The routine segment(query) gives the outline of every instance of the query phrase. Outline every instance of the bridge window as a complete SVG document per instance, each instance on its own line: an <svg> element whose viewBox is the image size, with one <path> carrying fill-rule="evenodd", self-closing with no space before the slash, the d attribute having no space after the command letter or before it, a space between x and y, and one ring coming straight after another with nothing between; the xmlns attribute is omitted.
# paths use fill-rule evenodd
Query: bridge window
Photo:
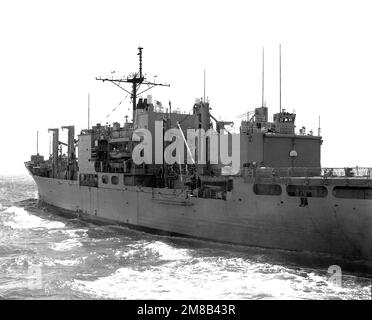
<svg viewBox="0 0 372 320"><path fill-rule="evenodd" d="M295 197L325 197L328 195L328 191L326 187L322 186L313 186L293 185L288 185L287 188L287 192L288 196Z"/></svg>
<svg viewBox="0 0 372 320"><path fill-rule="evenodd" d="M119 183L119 179L118 176L112 176L111 178L111 182L113 185L117 185Z"/></svg>
<svg viewBox="0 0 372 320"><path fill-rule="evenodd" d="M352 186L337 186L333 188L333 195L337 198L358 199L372 199L372 187Z"/></svg>
<svg viewBox="0 0 372 320"><path fill-rule="evenodd" d="M108 176L107 175L103 175L102 178L102 182L105 184L109 183L108 182Z"/></svg>
<svg viewBox="0 0 372 320"><path fill-rule="evenodd" d="M282 191L282 189L280 185L276 184L254 184L253 189L254 193L257 195L277 195L275 196L281 195Z"/></svg>

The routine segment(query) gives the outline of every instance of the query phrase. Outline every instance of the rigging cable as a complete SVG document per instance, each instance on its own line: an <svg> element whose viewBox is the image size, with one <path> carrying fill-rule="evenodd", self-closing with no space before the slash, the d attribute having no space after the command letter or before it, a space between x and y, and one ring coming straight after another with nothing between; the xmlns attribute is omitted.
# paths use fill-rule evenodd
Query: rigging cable
<svg viewBox="0 0 372 320"><path fill-rule="evenodd" d="M100 122L104 122L110 115L111 117L111 115L115 110L116 112L116 110L123 102L128 96L127 94L119 103L114 109L113 107L113 110Z"/></svg>

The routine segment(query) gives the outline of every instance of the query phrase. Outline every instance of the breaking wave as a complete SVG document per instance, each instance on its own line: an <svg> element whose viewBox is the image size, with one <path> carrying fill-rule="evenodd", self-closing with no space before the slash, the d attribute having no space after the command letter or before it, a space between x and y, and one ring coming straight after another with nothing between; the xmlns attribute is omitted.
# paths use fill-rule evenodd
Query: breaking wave
<svg viewBox="0 0 372 320"><path fill-rule="evenodd" d="M56 229L65 227L64 223L57 221L51 221L44 219L38 217L29 213L23 208L15 207L13 206L6 209L3 213L13 214L8 220L3 221L3 225L11 227L13 229L33 229L37 228L52 229Z"/></svg>

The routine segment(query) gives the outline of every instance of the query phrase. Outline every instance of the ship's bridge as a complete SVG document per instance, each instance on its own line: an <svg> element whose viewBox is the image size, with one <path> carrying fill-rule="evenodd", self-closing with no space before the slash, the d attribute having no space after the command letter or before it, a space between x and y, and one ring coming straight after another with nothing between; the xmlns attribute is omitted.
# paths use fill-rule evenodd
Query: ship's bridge
<svg viewBox="0 0 372 320"><path fill-rule="evenodd" d="M287 112L283 109L283 111L279 113L274 114L274 118L275 132L282 134L294 134L295 132L295 122L296 114Z"/></svg>

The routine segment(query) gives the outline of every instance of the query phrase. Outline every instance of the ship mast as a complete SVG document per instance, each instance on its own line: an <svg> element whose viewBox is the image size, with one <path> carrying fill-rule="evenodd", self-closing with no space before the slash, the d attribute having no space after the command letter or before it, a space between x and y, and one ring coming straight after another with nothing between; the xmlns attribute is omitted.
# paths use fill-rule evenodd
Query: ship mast
<svg viewBox="0 0 372 320"><path fill-rule="evenodd" d="M264 107L264 47L262 50L262 107Z"/></svg>
<svg viewBox="0 0 372 320"><path fill-rule="evenodd" d="M280 91L279 96L279 100L280 114L282 111L281 103L282 99L282 89L281 72L281 43L279 46L279 91Z"/></svg>
<svg viewBox="0 0 372 320"><path fill-rule="evenodd" d="M203 100L204 104L206 102L205 98L206 88L206 73L204 68L204 81L203 96Z"/></svg>
<svg viewBox="0 0 372 320"><path fill-rule="evenodd" d="M90 95L88 91L88 131L90 128Z"/></svg>
<svg viewBox="0 0 372 320"><path fill-rule="evenodd" d="M100 80L104 82L108 81L114 84L126 92L131 96L133 113L133 123L134 125L136 110L136 103L137 99L140 95L156 86L165 86L169 87L169 84L158 83L147 81L145 77L142 72L142 52L143 48L138 46L138 51L137 55L139 56L139 72L132 74L125 78L108 78L96 77L96 80ZM131 83L132 85L131 91L125 89L122 85L122 83ZM142 84L148 87L141 91L139 90Z"/></svg>
<svg viewBox="0 0 372 320"><path fill-rule="evenodd" d="M37 131L37 155L39 155L38 148L38 142L39 138L38 140L39 136L39 131Z"/></svg>

